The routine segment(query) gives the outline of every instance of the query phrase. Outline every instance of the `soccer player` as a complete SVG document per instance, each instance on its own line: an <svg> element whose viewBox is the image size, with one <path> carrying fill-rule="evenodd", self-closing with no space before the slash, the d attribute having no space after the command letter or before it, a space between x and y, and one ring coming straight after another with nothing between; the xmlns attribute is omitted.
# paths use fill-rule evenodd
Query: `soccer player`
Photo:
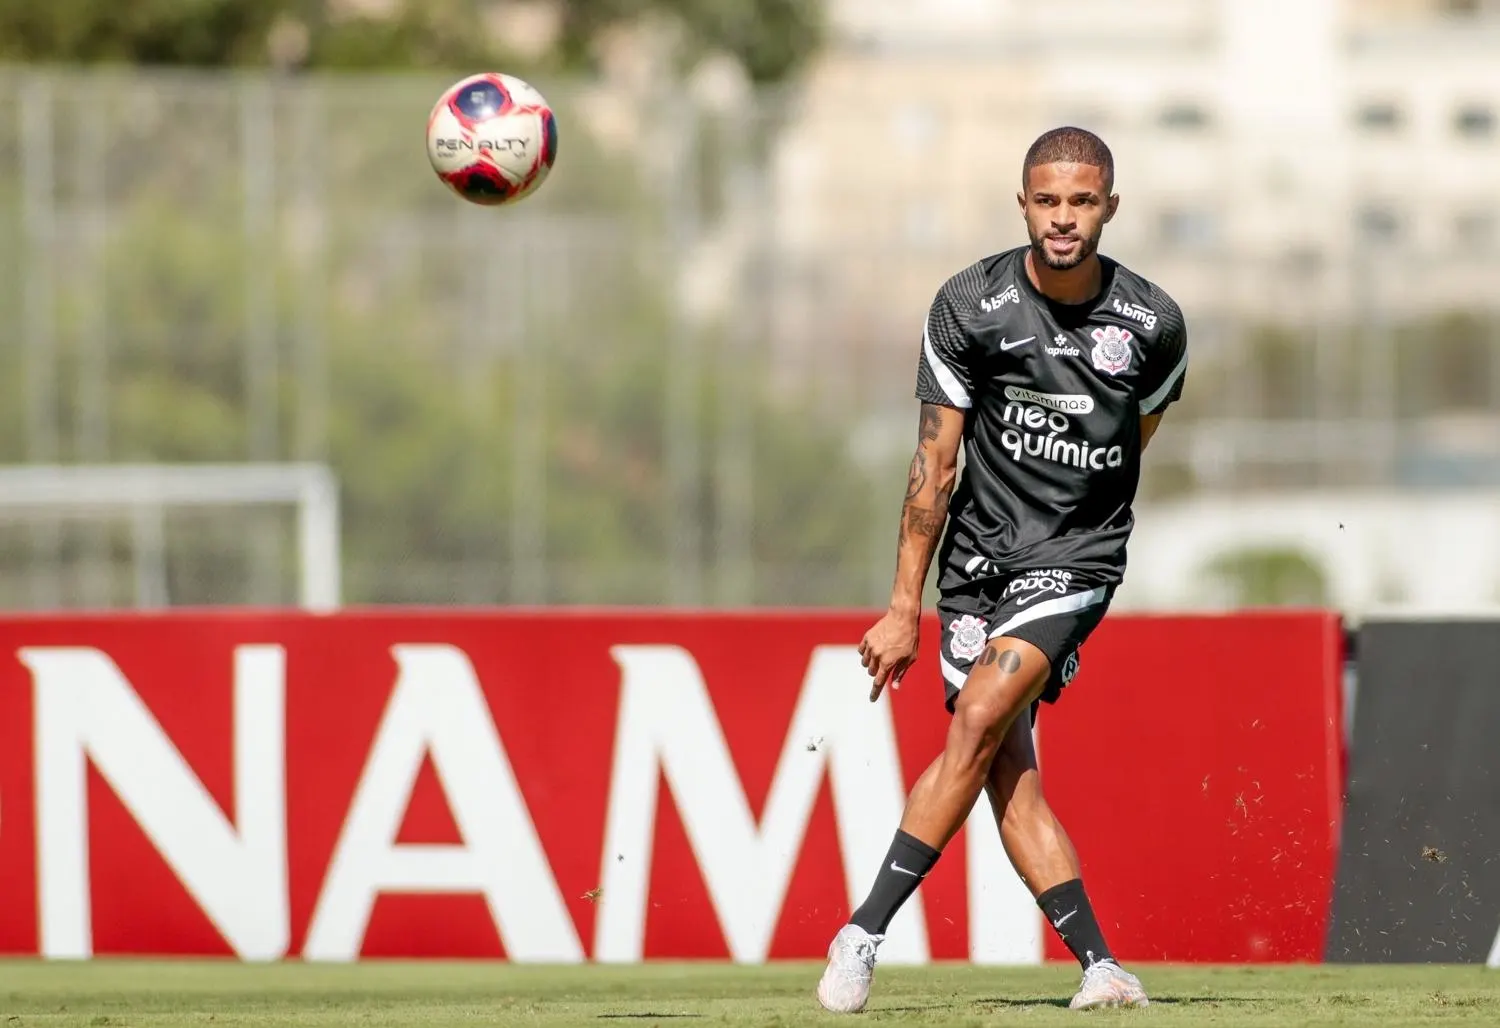
<svg viewBox="0 0 1500 1028"><path fill-rule="evenodd" d="M1080 646L1102 619L1124 571L1142 452L1169 405L1181 395L1187 361L1185 324L1178 305L1154 284L1097 252L1102 232L1117 210L1112 153L1097 135L1066 126L1040 136L1025 155L1019 201L1031 243L984 259L950 278L939 290L928 314L918 365L919 430L902 512L895 580L888 612L865 634L859 653L873 680L870 701L898 683L917 655L921 593L935 550L939 558L940 663L951 720L944 750L916 782L868 897L832 941L817 998L831 1012L859 1012L868 999L878 947L893 916L918 887L986 790L1007 855L1050 923L1084 969L1072 1008L1148 1005L1140 981L1114 959L1082 883L1078 855L1042 793L1032 731L1040 702L1055 703L1078 669ZM962 481L956 481L960 442L968 459Z"/></svg>

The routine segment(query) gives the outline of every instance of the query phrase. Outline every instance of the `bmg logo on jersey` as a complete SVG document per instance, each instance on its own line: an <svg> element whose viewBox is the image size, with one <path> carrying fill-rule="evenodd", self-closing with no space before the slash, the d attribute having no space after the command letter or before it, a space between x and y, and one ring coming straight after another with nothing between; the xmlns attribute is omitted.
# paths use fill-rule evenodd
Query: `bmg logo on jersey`
<svg viewBox="0 0 1500 1028"><path fill-rule="evenodd" d="M1112 302L1114 310L1123 316L1139 323L1149 330L1155 329L1157 323L1157 316L1155 312L1138 304L1123 302L1116 298Z"/></svg>
<svg viewBox="0 0 1500 1028"><path fill-rule="evenodd" d="M999 310L1008 303L1020 303L1019 292L1015 284L1011 284L1001 293L993 297L981 299L980 308L985 312L993 312Z"/></svg>
<svg viewBox="0 0 1500 1028"><path fill-rule="evenodd" d="M1073 427L1069 418L1059 410L1036 404L1021 402L1009 387L1006 391L1008 401L1002 415L1003 422L1009 426L1002 431L1000 440L1003 447L1018 464L1027 458L1044 460L1087 470L1101 470L1121 467L1124 463L1124 450L1120 445L1092 448L1087 441L1067 438ZM1050 394L1032 394L1039 398L1054 399Z"/></svg>

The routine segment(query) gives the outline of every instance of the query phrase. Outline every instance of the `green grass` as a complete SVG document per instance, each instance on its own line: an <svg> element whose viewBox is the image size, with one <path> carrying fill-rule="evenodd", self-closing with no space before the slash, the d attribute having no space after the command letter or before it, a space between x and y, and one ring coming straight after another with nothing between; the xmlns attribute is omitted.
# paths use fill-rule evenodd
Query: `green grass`
<svg viewBox="0 0 1500 1028"><path fill-rule="evenodd" d="M631 1026L785 1026L815 1024L954 1025L1124 1023L1229 1025L1500 1024L1500 972L1458 966L1136 967L1154 1000L1149 1011L1072 1012L1064 1008L1078 977L1071 967L991 969L957 965L882 969L869 1010L859 1019L823 1015L811 993L821 965L796 964L741 968L719 964L552 968L472 963L365 963L354 965L243 965L227 962L141 962L112 960L87 963L0 962L0 1028L43 1026L249 1026L400 1025Z"/></svg>

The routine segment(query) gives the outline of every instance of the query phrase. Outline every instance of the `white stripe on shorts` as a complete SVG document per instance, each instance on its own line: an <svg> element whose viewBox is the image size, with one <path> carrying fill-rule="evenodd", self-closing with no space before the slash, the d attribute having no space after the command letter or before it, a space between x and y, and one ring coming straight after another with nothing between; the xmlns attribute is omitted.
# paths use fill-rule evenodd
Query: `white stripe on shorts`
<svg viewBox="0 0 1500 1028"><path fill-rule="evenodd" d="M1040 603L1015 615L989 633L988 638L992 639L1005 635L1015 628L1033 621L1050 616L1081 611L1103 602L1108 591L1102 586L1084 592L1061 596Z"/></svg>
<svg viewBox="0 0 1500 1028"><path fill-rule="evenodd" d="M944 679L956 688L961 689L966 681L967 673L952 664L944 657L940 657L940 667Z"/></svg>

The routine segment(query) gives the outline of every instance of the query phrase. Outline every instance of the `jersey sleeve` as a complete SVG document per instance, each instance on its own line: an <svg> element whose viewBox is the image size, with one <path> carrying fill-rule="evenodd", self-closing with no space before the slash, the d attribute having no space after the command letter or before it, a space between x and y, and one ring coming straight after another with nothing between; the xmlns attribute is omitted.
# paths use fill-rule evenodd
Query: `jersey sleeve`
<svg viewBox="0 0 1500 1028"><path fill-rule="evenodd" d="M1142 416L1160 414L1181 397L1188 363L1186 324L1181 311L1175 302L1163 294L1158 293L1153 297L1161 324L1161 330L1155 343L1151 348L1138 385L1139 409Z"/></svg>
<svg viewBox="0 0 1500 1028"><path fill-rule="evenodd" d="M974 383L972 368L973 349L968 332L960 320L955 278L939 290L930 308L923 331L915 395L920 402L964 409L971 408Z"/></svg>

